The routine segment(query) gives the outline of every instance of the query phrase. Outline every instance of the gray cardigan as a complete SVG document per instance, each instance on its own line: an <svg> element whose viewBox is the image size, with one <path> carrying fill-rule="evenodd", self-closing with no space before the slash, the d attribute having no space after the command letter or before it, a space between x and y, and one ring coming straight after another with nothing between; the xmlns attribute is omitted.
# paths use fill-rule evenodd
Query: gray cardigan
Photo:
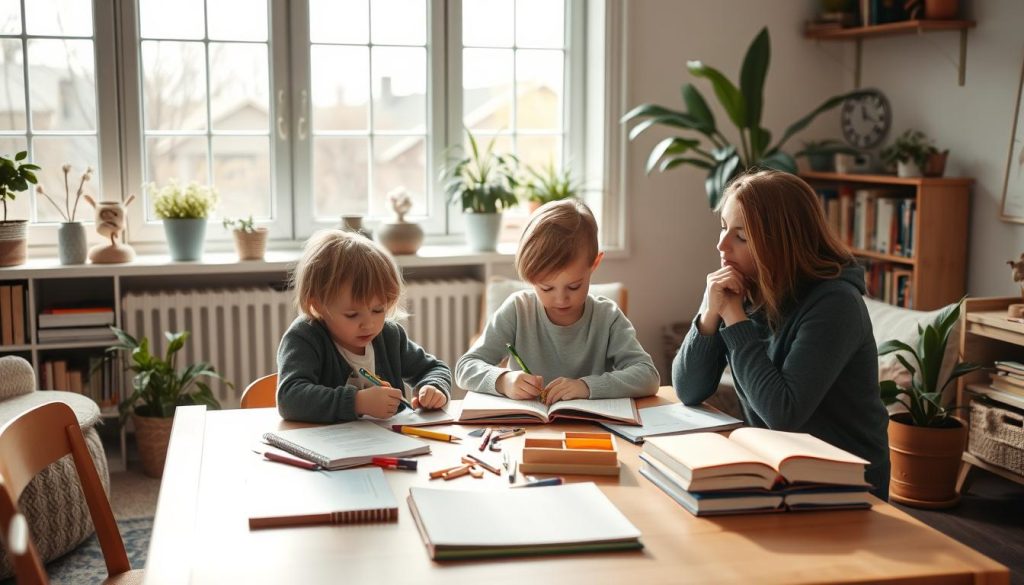
<svg viewBox="0 0 1024 585"><path fill-rule="evenodd" d="M681 401L689 406L701 403L715 392L727 361L732 369L737 395L749 426L808 433L870 461L865 478L875 486L874 494L886 499L889 480L889 457L887 435L888 414L879 396L877 348L862 295L865 290L863 268L849 265L839 278L821 281L806 286L784 312L783 321L776 331L770 330L761 311L710 336L700 335L696 318L673 364L673 384Z"/></svg>
<svg viewBox="0 0 1024 585"><path fill-rule="evenodd" d="M355 397L358 388L347 384L353 369L340 354L324 324L318 320L310 320L300 315L291 325L281 340L277 356L279 377L277 392L278 413L287 420L323 423L356 420ZM404 388L403 381L408 381L416 390L428 384L437 388L450 398L451 374L449 367L409 339L403 328L396 323L387 320L381 333L372 341L375 363L375 373L396 388Z"/></svg>

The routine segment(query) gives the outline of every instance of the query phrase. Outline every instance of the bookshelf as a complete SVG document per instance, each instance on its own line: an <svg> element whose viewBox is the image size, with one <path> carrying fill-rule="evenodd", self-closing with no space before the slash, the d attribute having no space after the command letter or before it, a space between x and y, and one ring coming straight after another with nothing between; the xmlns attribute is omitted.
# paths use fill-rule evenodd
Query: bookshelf
<svg viewBox="0 0 1024 585"><path fill-rule="evenodd" d="M906 178L884 175L843 174L827 172L807 172L800 175L820 194L835 193L839 207L831 210L826 196L826 213L830 215L842 238L850 245L855 256L871 266L879 266L867 275L875 277L868 294L884 301L893 302L899 294L883 295L880 281L889 278L890 286L904 285L909 288L902 306L920 310L932 310L956 301L964 295L966 288L966 247L972 178ZM878 233L878 214L858 215L857 202L861 199L864 205L880 209L879 202L892 206L891 216L889 245L880 251L871 237L857 238L854 232Z"/></svg>
<svg viewBox="0 0 1024 585"><path fill-rule="evenodd" d="M1000 298L969 298L965 300L961 316L960 353L961 360L986 366L986 369L973 372L958 379L956 402L958 406L968 407L974 397L985 396L1001 407L1009 407L1018 411L1024 411L1024 394L1017 394L994 388L989 385L991 367L996 360L1007 360L1024 362L1024 324L1008 321L1006 308L1011 304L1024 302L1020 297ZM972 468L980 468L1024 485L1024 473L1004 468L988 462L968 450L963 455L963 462L958 479L957 492L961 491ZM975 433L980 431L970 428L969 416L962 416L968 424L969 433Z"/></svg>

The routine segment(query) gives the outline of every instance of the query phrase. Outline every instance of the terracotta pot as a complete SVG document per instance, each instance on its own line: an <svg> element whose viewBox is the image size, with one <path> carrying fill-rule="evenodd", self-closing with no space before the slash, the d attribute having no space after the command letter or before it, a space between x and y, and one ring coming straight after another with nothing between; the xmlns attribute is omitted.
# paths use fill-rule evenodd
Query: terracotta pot
<svg viewBox="0 0 1024 585"><path fill-rule="evenodd" d="M953 506L960 500L956 491L956 480L967 438L967 428L957 418L955 427L941 428L920 427L909 424L909 414L902 413L890 417L888 431L891 465L890 499L898 503L918 508L944 508Z"/></svg>
<svg viewBox="0 0 1024 585"><path fill-rule="evenodd" d="M267 227L258 227L252 232L246 232L242 230L233 230L234 242L236 251L240 260L262 260L265 254L268 232Z"/></svg>
<svg viewBox="0 0 1024 585"><path fill-rule="evenodd" d="M14 266L22 264L26 261L27 253L27 220L9 220L0 222L0 266Z"/></svg>
<svg viewBox="0 0 1024 585"><path fill-rule="evenodd" d="M935 19L953 19L958 18L960 2L959 0L925 0L924 5L924 10L925 18L930 20Z"/></svg>
<svg viewBox="0 0 1024 585"><path fill-rule="evenodd" d="M133 414L132 419L135 429L136 439L141 460L145 474L151 477L158 478L162 476L171 431L173 423L173 417L162 418L158 417L146 417Z"/></svg>
<svg viewBox="0 0 1024 585"><path fill-rule="evenodd" d="M944 151L928 155L923 171L924 176L929 177L941 177L944 175L946 163L949 153L948 149Z"/></svg>

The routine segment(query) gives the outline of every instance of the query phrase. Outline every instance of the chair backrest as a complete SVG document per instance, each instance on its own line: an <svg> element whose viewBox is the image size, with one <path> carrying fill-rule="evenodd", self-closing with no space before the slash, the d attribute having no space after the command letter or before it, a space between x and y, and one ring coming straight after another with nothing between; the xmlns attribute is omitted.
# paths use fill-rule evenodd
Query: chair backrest
<svg viewBox="0 0 1024 585"><path fill-rule="evenodd" d="M243 392L240 401L240 405L242 409L253 408L264 408L276 406L277 373L272 373L259 378L248 385Z"/></svg>
<svg viewBox="0 0 1024 585"><path fill-rule="evenodd" d="M49 583L40 557L30 538L26 550L21 554L15 554L8 540L12 523L18 513L17 502L22 492L33 477L49 465L67 454L71 454L106 563L108 573L112 578L131 569L120 533L94 463L90 456L76 416L70 407L62 402L49 402L27 411L0 428L0 538L4 541L13 564L19 585Z"/></svg>

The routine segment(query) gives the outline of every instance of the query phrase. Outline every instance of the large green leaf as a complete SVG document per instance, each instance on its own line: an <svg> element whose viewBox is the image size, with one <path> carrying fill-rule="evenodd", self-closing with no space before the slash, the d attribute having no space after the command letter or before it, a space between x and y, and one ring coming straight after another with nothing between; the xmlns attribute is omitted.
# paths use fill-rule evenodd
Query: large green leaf
<svg viewBox="0 0 1024 585"><path fill-rule="evenodd" d="M658 169L661 173L684 164L695 166L702 169L708 170L713 169L715 165L703 159L699 159L690 157L674 156L663 159Z"/></svg>
<svg viewBox="0 0 1024 585"><path fill-rule="evenodd" d="M714 91L729 117L737 127L742 128L746 126L746 107L744 97L736 87L718 70L699 61L688 61L688 69L694 76L706 78L711 81Z"/></svg>
<svg viewBox="0 0 1024 585"><path fill-rule="evenodd" d="M687 112L699 125L698 130L708 135L714 134L717 130L714 116L700 92L691 83L687 83L682 86L681 92L684 102L687 108Z"/></svg>
<svg viewBox="0 0 1024 585"><path fill-rule="evenodd" d="M900 340L888 340L879 345L877 353L880 357L896 351L906 351L916 356L916 350Z"/></svg>
<svg viewBox="0 0 1024 585"><path fill-rule="evenodd" d="M726 149L732 153L717 163L714 168L710 170L705 182L706 191L709 201L710 208L716 208L727 185L737 173L740 163L740 158L733 146ZM716 157L719 155L716 150Z"/></svg>
<svg viewBox="0 0 1024 585"><path fill-rule="evenodd" d="M760 160L760 164L768 168L795 174L797 171L797 167L795 159L787 153L780 151L776 152Z"/></svg>
<svg viewBox="0 0 1024 585"><path fill-rule="evenodd" d="M892 380L886 380L879 383L880 396L884 404L889 405L897 401L898 396L904 392L904 390L898 386L896 382Z"/></svg>
<svg viewBox="0 0 1024 585"><path fill-rule="evenodd" d="M767 28L762 28L749 47L742 64L740 78L740 90L746 105L746 114L744 126L753 132L760 127L763 99L763 89L770 61L770 40ZM759 148L754 151L760 152Z"/></svg>
<svg viewBox="0 0 1024 585"><path fill-rule="evenodd" d="M834 96L826 100L811 112L788 127L779 142L772 149L780 149L788 140L792 136L806 127L820 114L837 106L847 99L853 97L858 97L869 94L874 92L868 90L856 90L842 95Z"/></svg>
<svg viewBox="0 0 1024 585"><path fill-rule="evenodd" d="M686 114L674 114L672 115L664 115L651 117L639 123L631 129L628 136L630 140L634 140L645 131L656 125L661 125L684 129L693 130L700 132L705 133L701 128L701 124L690 116Z"/></svg>
<svg viewBox="0 0 1024 585"><path fill-rule="evenodd" d="M671 137L662 140L653 148L648 158L645 171L649 174L657 165L660 159L666 155L678 155L682 154L698 145L699 141L675 137Z"/></svg>
<svg viewBox="0 0 1024 585"><path fill-rule="evenodd" d="M645 103L638 106L621 117L620 122L625 123L639 117L679 115L683 113L658 105Z"/></svg>

